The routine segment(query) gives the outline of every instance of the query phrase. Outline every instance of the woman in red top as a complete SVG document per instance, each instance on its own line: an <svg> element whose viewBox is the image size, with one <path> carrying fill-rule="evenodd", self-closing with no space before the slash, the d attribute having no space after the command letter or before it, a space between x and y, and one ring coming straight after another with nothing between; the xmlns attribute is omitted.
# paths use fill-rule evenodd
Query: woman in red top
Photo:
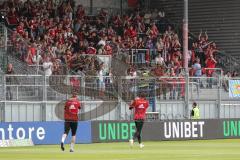
<svg viewBox="0 0 240 160"><path fill-rule="evenodd" d="M207 82L207 86L208 88L212 88L212 78L211 78L215 70L214 70L216 66L217 61L215 60L212 54L211 53L208 59L207 58L205 62L206 66L207 70L206 68Z"/></svg>
<svg viewBox="0 0 240 160"><path fill-rule="evenodd" d="M170 78L169 80L170 82L169 87L170 85L170 99L175 99L176 97L177 82L178 81L174 78ZM174 68L171 68L170 75L170 77L176 77L175 71Z"/></svg>
<svg viewBox="0 0 240 160"><path fill-rule="evenodd" d="M11 9L7 14L7 20L9 25L17 25L18 23L18 16L16 11L14 7L12 8Z"/></svg>

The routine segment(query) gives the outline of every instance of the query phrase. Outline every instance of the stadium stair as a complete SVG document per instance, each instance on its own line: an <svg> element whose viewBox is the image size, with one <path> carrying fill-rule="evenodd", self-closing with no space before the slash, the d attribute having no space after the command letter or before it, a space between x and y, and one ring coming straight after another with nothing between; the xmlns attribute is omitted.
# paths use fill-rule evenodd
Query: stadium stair
<svg viewBox="0 0 240 160"><path fill-rule="evenodd" d="M189 24L190 32L194 34L197 37L202 28L203 33L207 30L208 35L211 41L216 42L217 46L221 51L218 57L220 60L220 64L225 71L240 71L239 67L240 61L240 35L239 31L240 25L240 18L239 20L240 12L240 4L238 0L230 0L226 1L220 0L221 1L197 0L189 0ZM178 24L182 24L183 14L183 0L173 0L169 1L165 0L150 0L150 6L153 6L161 10L164 10L166 14L166 17L170 17L172 21Z"/></svg>

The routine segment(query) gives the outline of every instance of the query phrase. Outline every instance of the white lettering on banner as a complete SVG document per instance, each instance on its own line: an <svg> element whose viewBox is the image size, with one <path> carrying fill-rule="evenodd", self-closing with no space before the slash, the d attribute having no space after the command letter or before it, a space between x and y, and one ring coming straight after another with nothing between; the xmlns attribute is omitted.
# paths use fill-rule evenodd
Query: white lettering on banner
<svg viewBox="0 0 240 160"><path fill-rule="evenodd" d="M198 136L199 135L195 132L197 132L197 128L195 127L197 124L197 122L192 122L192 136L193 138L197 138Z"/></svg>
<svg viewBox="0 0 240 160"><path fill-rule="evenodd" d="M164 134L165 138L170 138L171 136L171 124L170 121L168 127L169 127L167 130L167 122L164 122ZM169 133L166 132L170 131L169 132Z"/></svg>
<svg viewBox="0 0 240 160"><path fill-rule="evenodd" d="M29 139L32 139L32 132L34 131L34 127L30 128L29 129Z"/></svg>
<svg viewBox="0 0 240 160"><path fill-rule="evenodd" d="M32 137L35 133L36 137L40 140L43 140L45 137L45 129L43 127L39 127L35 129L34 127L30 127L25 129L21 127L15 128L11 125L13 124L9 124L8 127L9 128L0 128L0 140L4 140L9 139L9 140L16 139L21 139L19 140L26 139L32 139ZM28 132L28 137L26 137L26 135ZM15 134L15 138L14 136Z"/></svg>
<svg viewBox="0 0 240 160"><path fill-rule="evenodd" d="M180 125L181 129L181 137L182 139L184 134L183 133L184 128L183 130L183 125ZM178 137L177 136L177 138L178 138Z"/></svg>
<svg viewBox="0 0 240 160"><path fill-rule="evenodd" d="M203 131L204 121L194 121L190 122L164 122L164 136L166 139L177 138L187 138L185 139L192 138L198 138L203 137Z"/></svg>
<svg viewBox="0 0 240 160"><path fill-rule="evenodd" d="M25 130L23 128L18 128L16 132L16 137L17 139L25 139ZM20 133L21 133L21 136L20 136ZM22 132L22 133L21 133Z"/></svg>
<svg viewBox="0 0 240 160"><path fill-rule="evenodd" d="M37 129L37 137L39 140L43 140L45 137L45 132L44 128L40 127Z"/></svg>
<svg viewBox="0 0 240 160"><path fill-rule="evenodd" d="M199 121L198 124L199 122L200 130L200 137L203 137L203 129L204 121Z"/></svg>
<svg viewBox="0 0 240 160"><path fill-rule="evenodd" d="M13 129L11 123L8 128L9 138L9 139L13 139L13 134L12 136Z"/></svg>
<svg viewBox="0 0 240 160"><path fill-rule="evenodd" d="M190 138L191 136L191 129L190 125L191 127L190 122L185 122L184 125L185 134L185 138ZM182 122L181 121L181 123L182 123Z"/></svg>
<svg viewBox="0 0 240 160"><path fill-rule="evenodd" d="M179 127L179 122L175 123L173 123L173 138L177 137L178 139L179 135L179 129L178 125Z"/></svg>
<svg viewBox="0 0 240 160"><path fill-rule="evenodd" d="M0 128L1 138L2 140L5 139L5 132L3 128Z"/></svg>

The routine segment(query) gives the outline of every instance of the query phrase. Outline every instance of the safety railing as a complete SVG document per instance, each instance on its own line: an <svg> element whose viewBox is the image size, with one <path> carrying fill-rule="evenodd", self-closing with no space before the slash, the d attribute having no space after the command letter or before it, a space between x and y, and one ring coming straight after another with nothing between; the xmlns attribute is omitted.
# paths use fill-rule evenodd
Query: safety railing
<svg viewBox="0 0 240 160"><path fill-rule="evenodd" d="M181 75L177 77L152 77L148 76L142 77L134 76L130 76L120 77L121 81L116 82L118 78L111 76L95 76L65 75L53 75L49 77L42 75L3 75L2 80L0 86L4 87L6 99L17 100L48 100L59 100L59 97L63 98L67 97L63 95L71 94L67 87L75 86L79 86L79 95L81 95L87 99L91 100L96 99L100 96L101 92L108 92L113 95L108 95L110 100L117 96L112 93L116 91L122 94L122 99L125 99L127 101L132 99L135 97L138 90L142 90L147 92L149 97L155 97L161 100L185 100L186 77ZM226 92L223 83L227 84L226 83L226 79L219 74L214 75L216 76L209 77L205 76L199 77L189 77L189 96L192 99L217 99L218 92L221 90ZM43 92L45 92L45 96L48 99L43 99ZM90 93L85 93L87 89ZM63 85L67 86L64 88L60 88L64 86ZM10 96L10 90L12 96ZM60 92L62 96L59 96Z"/></svg>
<svg viewBox="0 0 240 160"><path fill-rule="evenodd" d="M54 114L56 110L56 105L48 105L52 103L61 103L71 96L71 92L74 91L78 93L78 96L81 101L90 105L82 111L88 113L81 116L87 119L102 119L106 120L110 117L111 120L118 119L131 119L132 114L128 109L130 101L134 99L140 92L144 92L150 104L148 112L159 112L160 119L181 119L189 117L189 111L190 107L186 107L186 104L191 107L192 102L196 101L200 104L201 114L203 118L209 118L240 117L237 112L239 108L239 99L230 99L229 92L225 90L222 84L225 79L221 76L215 77L137 77L128 76L126 77L102 76L87 76L55 75L49 77L42 75L3 75L0 85L1 91L1 114L13 114L12 119L16 118L15 114L23 114L24 110L30 109L30 112L37 112L41 111L41 114L46 118L42 119L36 116L34 120L58 119ZM33 111L34 105L38 107ZM6 115L2 118L6 121ZM234 80L239 80L240 78L234 78ZM15 120L22 120L22 118L18 119Z"/></svg>

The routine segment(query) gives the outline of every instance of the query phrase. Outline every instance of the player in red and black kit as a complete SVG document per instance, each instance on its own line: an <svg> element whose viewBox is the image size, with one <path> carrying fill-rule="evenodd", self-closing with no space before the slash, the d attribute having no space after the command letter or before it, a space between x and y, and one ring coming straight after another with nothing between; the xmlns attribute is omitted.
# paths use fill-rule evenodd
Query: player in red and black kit
<svg viewBox="0 0 240 160"><path fill-rule="evenodd" d="M80 109L80 102L77 97L76 93L73 93L72 97L66 101L68 102L65 103L64 112L64 120L65 118L64 127L64 134L62 135L61 148L63 152L65 150L64 146L64 142L71 128L72 138L70 146L70 152L73 152L74 150L74 146L76 139L76 134L78 123L78 113Z"/></svg>
<svg viewBox="0 0 240 160"><path fill-rule="evenodd" d="M133 146L134 140L135 139L137 138L140 145L140 148L142 148L145 146L142 143L141 138L141 134L145 118L146 111L149 106L149 104L148 100L146 100L144 95L142 92L139 97L136 97L134 101L131 104L129 108L130 110L133 109L134 109L134 117L136 129L136 131L132 139L129 140L131 146Z"/></svg>

